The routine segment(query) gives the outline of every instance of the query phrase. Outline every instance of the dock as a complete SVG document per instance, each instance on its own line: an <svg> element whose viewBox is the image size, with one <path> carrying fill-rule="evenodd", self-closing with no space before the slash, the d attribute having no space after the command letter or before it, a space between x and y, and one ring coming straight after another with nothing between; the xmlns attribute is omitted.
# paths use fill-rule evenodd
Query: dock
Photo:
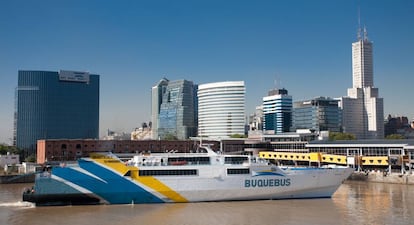
<svg viewBox="0 0 414 225"><path fill-rule="evenodd" d="M5 175L1 175L0 178L0 184L4 184L19 183L34 183L35 177L35 173L30 173L28 174L21 174Z"/></svg>

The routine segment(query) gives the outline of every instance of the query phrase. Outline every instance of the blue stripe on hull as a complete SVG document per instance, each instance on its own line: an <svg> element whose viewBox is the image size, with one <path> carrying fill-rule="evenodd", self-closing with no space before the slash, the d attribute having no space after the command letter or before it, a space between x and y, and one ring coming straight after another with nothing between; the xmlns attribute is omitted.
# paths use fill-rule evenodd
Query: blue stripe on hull
<svg viewBox="0 0 414 225"><path fill-rule="evenodd" d="M68 168L53 168L53 174L91 191L96 195L104 199L111 204L128 204L132 202L137 203L164 203L161 199L142 188L127 178L124 177L92 162L80 160L79 165L82 169L86 170L105 181L108 183L106 183L96 178L89 176L78 171Z"/></svg>
<svg viewBox="0 0 414 225"><path fill-rule="evenodd" d="M59 194L60 193L77 194L81 194L81 192L72 187L61 182L60 181L48 178L43 178L41 179L37 179L35 185L36 194L43 194L56 193L58 189Z"/></svg>

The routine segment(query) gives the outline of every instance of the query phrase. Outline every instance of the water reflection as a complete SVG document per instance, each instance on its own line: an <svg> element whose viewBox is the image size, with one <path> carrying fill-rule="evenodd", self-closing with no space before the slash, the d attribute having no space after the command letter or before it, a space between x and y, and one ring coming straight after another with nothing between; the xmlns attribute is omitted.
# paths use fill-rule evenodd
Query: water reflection
<svg viewBox="0 0 414 225"><path fill-rule="evenodd" d="M409 185L372 183L356 182L348 182L342 186L334 196L332 200L343 213L343 217L340 217L346 222L342 224L358 222L360 224L410 224L410 220L414 214L413 213L414 196L408 193L414 193L414 187Z"/></svg>

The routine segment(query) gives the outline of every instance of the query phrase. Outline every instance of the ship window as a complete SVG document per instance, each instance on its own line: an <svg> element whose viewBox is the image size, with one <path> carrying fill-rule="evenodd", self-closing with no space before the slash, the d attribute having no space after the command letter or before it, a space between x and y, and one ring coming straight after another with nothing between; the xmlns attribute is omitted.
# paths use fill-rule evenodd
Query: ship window
<svg viewBox="0 0 414 225"><path fill-rule="evenodd" d="M238 156L234 157L225 157L225 164L241 164L246 161L248 161L248 157L242 156Z"/></svg>
<svg viewBox="0 0 414 225"><path fill-rule="evenodd" d="M168 159L168 164L172 165L176 164L175 165L182 163L183 165L186 164L206 165L208 165L210 164L210 157L171 157L169 158Z"/></svg>
<svg viewBox="0 0 414 225"><path fill-rule="evenodd" d="M125 173L124 177L125 176L131 176L131 171L127 171L129 172Z"/></svg>
<svg viewBox="0 0 414 225"><path fill-rule="evenodd" d="M241 174L250 174L250 169L248 168L244 168L230 169L231 168L227 169L227 173L228 175Z"/></svg>
<svg viewBox="0 0 414 225"><path fill-rule="evenodd" d="M139 170L139 176L193 176L197 175L197 170L190 169L186 169L184 170Z"/></svg>

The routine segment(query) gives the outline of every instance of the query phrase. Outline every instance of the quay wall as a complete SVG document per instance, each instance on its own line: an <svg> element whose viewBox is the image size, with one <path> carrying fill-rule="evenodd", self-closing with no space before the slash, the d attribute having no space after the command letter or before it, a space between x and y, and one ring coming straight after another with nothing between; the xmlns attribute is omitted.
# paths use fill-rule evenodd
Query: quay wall
<svg viewBox="0 0 414 225"><path fill-rule="evenodd" d="M347 179L351 180L364 181L371 182L384 183L403 184L414 185L414 175L412 174L398 174L396 173L386 174L379 172L355 172Z"/></svg>

